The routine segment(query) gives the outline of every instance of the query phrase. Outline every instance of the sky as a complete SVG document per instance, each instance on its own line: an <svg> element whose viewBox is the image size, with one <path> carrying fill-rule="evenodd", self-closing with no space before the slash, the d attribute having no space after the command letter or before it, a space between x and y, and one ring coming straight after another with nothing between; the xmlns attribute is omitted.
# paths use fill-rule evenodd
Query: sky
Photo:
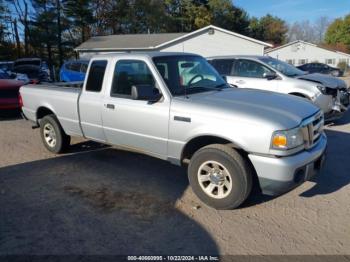
<svg viewBox="0 0 350 262"><path fill-rule="evenodd" d="M247 11L250 16L254 16L259 17L266 15L268 13L279 17L285 20L290 23L297 21L307 20L314 21L318 18L322 16L327 16L332 19L344 16L350 13L350 0L278 0L233 0L233 3L237 6L241 7Z"/></svg>

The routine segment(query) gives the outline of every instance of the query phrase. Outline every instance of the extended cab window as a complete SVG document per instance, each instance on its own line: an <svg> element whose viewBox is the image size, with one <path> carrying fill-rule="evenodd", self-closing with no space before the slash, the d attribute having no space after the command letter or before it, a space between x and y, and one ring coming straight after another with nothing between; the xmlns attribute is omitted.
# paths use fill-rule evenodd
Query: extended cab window
<svg viewBox="0 0 350 262"><path fill-rule="evenodd" d="M260 78L264 78L264 74L266 73L270 73L272 71L268 69L268 68L261 64L257 62L249 60L241 59L235 62L235 71L234 75L237 76L243 77Z"/></svg>
<svg viewBox="0 0 350 262"><path fill-rule="evenodd" d="M112 85L111 92L111 96L115 96L119 97L130 98L131 96L131 89L133 85L146 85L153 89L155 86L155 81L151 72L145 62L137 60L121 60L117 62L115 67Z"/></svg>
<svg viewBox="0 0 350 262"><path fill-rule="evenodd" d="M102 88L103 81L106 69L107 63L107 61L103 60L97 60L92 62L88 75L88 77L86 85L86 91L96 92L100 92Z"/></svg>

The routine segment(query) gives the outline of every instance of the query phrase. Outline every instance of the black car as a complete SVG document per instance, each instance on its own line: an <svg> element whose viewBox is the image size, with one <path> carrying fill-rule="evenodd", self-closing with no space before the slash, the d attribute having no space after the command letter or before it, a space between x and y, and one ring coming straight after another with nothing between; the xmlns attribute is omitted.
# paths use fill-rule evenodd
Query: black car
<svg viewBox="0 0 350 262"><path fill-rule="evenodd" d="M13 67L13 71L17 73L26 74L32 83L35 83L46 82L50 81L50 71L48 67L46 62L39 58L20 58L22 59L17 59L14 63Z"/></svg>
<svg viewBox="0 0 350 262"><path fill-rule="evenodd" d="M341 69L329 66L329 65L321 63L309 63L296 67L303 71L305 71L309 73L318 73L330 75L337 77L343 76L343 72L344 73Z"/></svg>

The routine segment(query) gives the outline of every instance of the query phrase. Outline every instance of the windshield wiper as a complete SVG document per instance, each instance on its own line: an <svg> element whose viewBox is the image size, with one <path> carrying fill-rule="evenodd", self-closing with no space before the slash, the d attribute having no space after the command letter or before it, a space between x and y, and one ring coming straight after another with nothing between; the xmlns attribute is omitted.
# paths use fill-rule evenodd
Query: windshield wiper
<svg viewBox="0 0 350 262"><path fill-rule="evenodd" d="M214 87L220 91L226 88L228 88L227 84L228 85L227 83L223 83L218 85L217 85Z"/></svg>
<svg viewBox="0 0 350 262"><path fill-rule="evenodd" d="M202 91L206 92L204 91L222 91L223 88L217 87L210 87L198 86L194 86L192 87L187 89L188 94L189 93L196 90Z"/></svg>

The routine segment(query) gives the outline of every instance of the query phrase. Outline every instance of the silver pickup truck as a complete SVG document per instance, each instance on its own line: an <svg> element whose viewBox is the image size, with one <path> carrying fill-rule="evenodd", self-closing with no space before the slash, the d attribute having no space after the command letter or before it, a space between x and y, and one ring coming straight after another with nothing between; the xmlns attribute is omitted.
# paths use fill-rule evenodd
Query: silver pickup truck
<svg viewBox="0 0 350 262"><path fill-rule="evenodd" d="M53 153L60 153L70 144L70 136L79 136L96 141L131 149L163 159L175 164L187 166L190 185L195 193L203 202L217 209L232 209L243 203L250 194L254 180L263 193L273 195L285 192L307 180L319 171L323 163L327 140L323 130L324 117L322 112L315 106L308 102L291 96L264 91L254 90L234 89L229 86L204 58L193 54L177 53L160 53L113 54L97 56L91 59L84 84L79 87L66 85L29 85L21 87L20 92L23 105L22 109L26 118L34 122L40 129L42 139L46 148Z"/></svg>

